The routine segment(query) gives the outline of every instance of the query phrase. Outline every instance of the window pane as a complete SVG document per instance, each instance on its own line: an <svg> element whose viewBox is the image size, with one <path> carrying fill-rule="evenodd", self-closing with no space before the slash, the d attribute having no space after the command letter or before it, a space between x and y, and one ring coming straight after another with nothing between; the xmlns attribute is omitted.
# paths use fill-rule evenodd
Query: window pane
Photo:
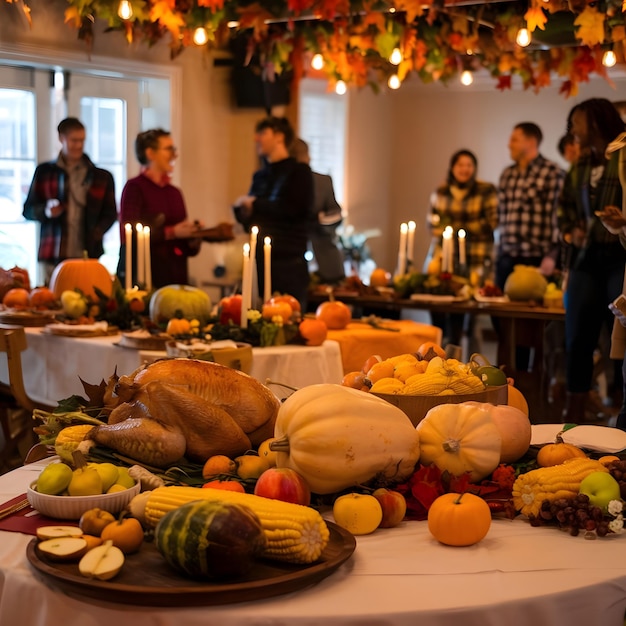
<svg viewBox="0 0 626 626"><path fill-rule="evenodd" d="M32 282L37 283L37 245L38 223L25 221L22 216L23 204L27 194L36 164L35 119L35 98L32 92L25 90L0 88L0 95L0 182L0 267L7 269L16 265L28 269Z"/></svg>
<svg viewBox="0 0 626 626"><path fill-rule="evenodd" d="M86 140L85 151L96 165L107 170L113 175L118 203L125 180L126 164L126 103L123 99L84 97L80 100L81 118L88 130ZM116 273L120 245L119 226L115 223L103 238L105 253L100 260L112 274Z"/></svg>

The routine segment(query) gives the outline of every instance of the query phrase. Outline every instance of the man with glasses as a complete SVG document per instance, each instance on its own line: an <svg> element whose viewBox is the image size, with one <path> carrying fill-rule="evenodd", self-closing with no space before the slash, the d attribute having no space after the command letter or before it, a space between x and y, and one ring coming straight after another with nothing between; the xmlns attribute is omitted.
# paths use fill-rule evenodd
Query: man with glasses
<svg viewBox="0 0 626 626"><path fill-rule="evenodd" d="M85 250L89 258L98 258L104 253L103 236L117 219L114 183L111 173L95 166L84 151L86 133L84 125L76 118L69 117L60 122L57 128L61 149L55 160L37 165L22 214L26 219L39 221L41 225L38 259L43 265L48 280L53 269L60 261L69 258L81 258Z"/></svg>

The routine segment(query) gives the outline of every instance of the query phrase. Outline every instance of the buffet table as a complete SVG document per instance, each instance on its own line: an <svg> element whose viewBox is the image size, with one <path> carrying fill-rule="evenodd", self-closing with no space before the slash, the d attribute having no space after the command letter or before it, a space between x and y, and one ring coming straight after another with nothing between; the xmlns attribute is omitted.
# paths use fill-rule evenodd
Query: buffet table
<svg viewBox="0 0 626 626"><path fill-rule="evenodd" d="M626 563L620 555L626 545L625 534L590 541L550 528L533 528L523 520L494 520L490 532L482 542L469 548L444 547L431 538L425 522L405 522L393 529L380 529L370 535L357 537L356 553L335 572L315 585L274 598L227 605L194 608L184 607L162 608L116 604L114 596L100 601L66 593L41 581L26 559L26 548L33 536L0 530L0 625L18 624L44 626L89 626L111 624L118 626L278 626L317 626L326 623L336 626L362 626L372 624L391 626L524 626L582 624L586 626L622 626L626 604ZM20 494L41 470L45 460L0 476L0 504Z"/></svg>
<svg viewBox="0 0 626 626"><path fill-rule="evenodd" d="M33 400L54 406L60 400L75 394L83 395L84 391L80 379L92 384L98 384L103 379L107 379L117 370L118 375L129 374L141 365L166 356L165 351L149 351L118 347L119 335L78 338L47 334L39 327L27 327L26 332L28 348L22 355L23 372L26 391ZM340 383L343 376L343 370L339 345L333 341L327 341L320 347L290 345L254 348L250 375L264 383L268 378L293 387L300 387L316 383ZM0 381L8 382L7 360L0 358Z"/></svg>

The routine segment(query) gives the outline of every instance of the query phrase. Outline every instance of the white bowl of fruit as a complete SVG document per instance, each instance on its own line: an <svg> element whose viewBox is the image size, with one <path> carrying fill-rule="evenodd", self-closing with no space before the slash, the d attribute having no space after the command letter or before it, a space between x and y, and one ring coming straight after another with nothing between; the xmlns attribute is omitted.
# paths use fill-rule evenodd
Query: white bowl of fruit
<svg viewBox="0 0 626 626"><path fill-rule="evenodd" d="M118 467L110 463L91 463L81 468L74 469L62 462L52 462L43 469L36 481L33 482L27 490L27 498L30 505L40 513L51 518L67 520L78 520L88 509L99 508L115 514L123 510L140 491L141 485L128 474L127 468Z"/></svg>

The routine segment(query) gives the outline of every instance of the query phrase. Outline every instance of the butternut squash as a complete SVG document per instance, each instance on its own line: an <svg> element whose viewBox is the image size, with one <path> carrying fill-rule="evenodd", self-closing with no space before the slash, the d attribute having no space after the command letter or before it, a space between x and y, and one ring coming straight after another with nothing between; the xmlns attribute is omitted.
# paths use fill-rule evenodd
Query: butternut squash
<svg viewBox="0 0 626 626"><path fill-rule="evenodd" d="M389 482L401 482L412 473L419 458L419 437L409 418L402 410L377 397L345 386L332 384L315 384L298 390L287 399L280 408L276 419L275 430L276 441L270 443L270 449L277 452L277 466L293 468L305 479L314 493L329 494L367 482L378 476Z"/></svg>

